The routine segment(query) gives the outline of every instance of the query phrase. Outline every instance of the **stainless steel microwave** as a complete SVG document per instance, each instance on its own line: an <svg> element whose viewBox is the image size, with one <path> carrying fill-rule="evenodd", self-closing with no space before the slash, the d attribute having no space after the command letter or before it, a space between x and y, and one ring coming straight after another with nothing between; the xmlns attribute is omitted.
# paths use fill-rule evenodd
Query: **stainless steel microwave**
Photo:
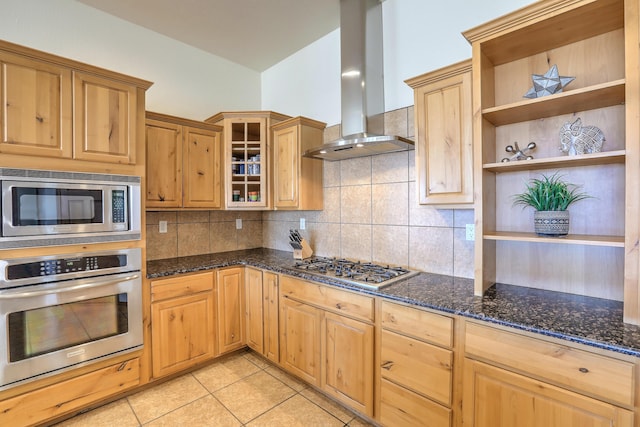
<svg viewBox="0 0 640 427"><path fill-rule="evenodd" d="M8 248L130 240L140 239L141 206L140 201L140 178L131 176L59 172L55 171L33 171L0 169L2 223L0 241L0 248Z"/></svg>

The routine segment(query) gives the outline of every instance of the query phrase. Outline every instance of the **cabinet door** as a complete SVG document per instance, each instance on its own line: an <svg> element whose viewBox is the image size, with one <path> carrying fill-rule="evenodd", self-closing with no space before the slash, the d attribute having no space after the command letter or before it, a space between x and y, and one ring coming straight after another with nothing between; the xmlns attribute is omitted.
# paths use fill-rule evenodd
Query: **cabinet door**
<svg viewBox="0 0 640 427"><path fill-rule="evenodd" d="M465 424L476 427L510 427L514 426L537 427L632 427L634 414L630 411L520 375L479 362L465 359L465 368L463 408Z"/></svg>
<svg viewBox="0 0 640 427"><path fill-rule="evenodd" d="M235 118L224 121L225 147L225 175L226 199L225 203L227 208L246 209L256 208L263 209L270 207L269 190L269 157L267 129L267 118Z"/></svg>
<svg viewBox="0 0 640 427"><path fill-rule="evenodd" d="M266 328L266 323L263 324L264 317L263 302L263 274L261 270L250 268L246 268L245 272L246 276L246 313L247 331L246 335L247 345L254 350L262 354L264 353L264 328Z"/></svg>
<svg viewBox="0 0 640 427"><path fill-rule="evenodd" d="M452 410L434 402L420 395L384 379L381 380L380 403L380 420L381 424L387 427L421 427L425 426L434 427L450 427L452 424Z"/></svg>
<svg viewBox="0 0 640 427"><path fill-rule="evenodd" d="M231 268L218 271L218 336L219 352L224 353L241 348L245 345L245 313L243 268Z"/></svg>
<svg viewBox="0 0 640 427"><path fill-rule="evenodd" d="M182 126L161 121L147 119L146 124L146 207L182 207Z"/></svg>
<svg viewBox="0 0 640 427"><path fill-rule="evenodd" d="M414 88L416 114L416 167L419 203L440 205L445 204L473 204L473 169L471 75L471 61L464 62L426 75L425 84Z"/></svg>
<svg viewBox="0 0 640 427"><path fill-rule="evenodd" d="M372 325L357 321L333 313L325 312L322 331L322 348L323 360L326 364L321 383L321 387L334 397L360 412L373 417L373 355L374 329Z"/></svg>
<svg viewBox="0 0 640 427"><path fill-rule="evenodd" d="M195 207L220 208L221 204L221 140L219 132L184 127L184 207Z"/></svg>
<svg viewBox="0 0 640 427"><path fill-rule="evenodd" d="M321 311L311 306L283 297L280 301L280 321L281 335L280 360L283 367L312 385L320 386L320 329Z"/></svg>
<svg viewBox="0 0 640 427"><path fill-rule="evenodd" d="M151 304L152 328L152 370L155 378L179 371L214 356L214 304L212 292L204 292L193 295L166 300Z"/></svg>
<svg viewBox="0 0 640 427"><path fill-rule="evenodd" d="M92 75L74 71L74 125L75 129L74 158L94 161L127 164L136 164L135 151L137 120L137 87Z"/></svg>
<svg viewBox="0 0 640 427"><path fill-rule="evenodd" d="M301 154L299 150L299 126L292 126L287 128L276 130L273 135L274 171L274 207L279 208L294 208L298 206L299 202L299 171L301 158Z"/></svg>
<svg viewBox="0 0 640 427"><path fill-rule="evenodd" d="M275 362L279 362L279 277L276 273L263 272L264 316L264 355L269 359Z"/></svg>
<svg viewBox="0 0 640 427"><path fill-rule="evenodd" d="M71 70L7 53L1 53L0 58L0 121L2 133L0 141L0 152L4 153L65 158L72 158L72 101Z"/></svg>

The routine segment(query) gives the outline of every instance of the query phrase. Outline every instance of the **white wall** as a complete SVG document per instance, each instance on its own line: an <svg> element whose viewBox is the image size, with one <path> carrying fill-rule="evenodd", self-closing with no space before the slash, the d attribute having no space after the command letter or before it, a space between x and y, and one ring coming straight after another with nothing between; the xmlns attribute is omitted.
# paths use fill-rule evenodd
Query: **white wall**
<svg viewBox="0 0 640 427"><path fill-rule="evenodd" d="M413 93L403 80L471 57L471 47L460 33L478 25L529 4L532 0L495 0L489 1L467 0L386 0L383 5L385 96L385 110L389 111L413 105ZM339 30L338 29L262 73L262 108L292 115L304 115L333 125L340 122L340 51Z"/></svg>
<svg viewBox="0 0 640 427"><path fill-rule="evenodd" d="M173 40L154 32L127 22L72 0L0 0L0 39L123 73L154 82L147 94L147 110L200 120L204 119L220 111L261 109L260 76L257 72Z"/></svg>

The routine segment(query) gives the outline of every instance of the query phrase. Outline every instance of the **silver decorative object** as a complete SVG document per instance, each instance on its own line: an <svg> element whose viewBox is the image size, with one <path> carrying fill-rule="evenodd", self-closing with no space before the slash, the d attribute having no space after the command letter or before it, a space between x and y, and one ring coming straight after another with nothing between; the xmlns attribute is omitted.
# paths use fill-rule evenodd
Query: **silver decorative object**
<svg viewBox="0 0 640 427"><path fill-rule="evenodd" d="M559 133L561 146L560 150L570 155L587 154L601 152L605 137L603 131L594 126L582 126L581 119L577 118L573 123L568 122L564 123Z"/></svg>
<svg viewBox="0 0 640 427"><path fill-rule="evenodd" d="M532 74L533 86L524 96L526 98L537 98L553 94L562 92L563 88L575 79L575 77L559 76L557 66L554 64L544 75Z"/></svg>
<svg viewBox="0 0 640 427"><path fill-rule="evenodd" d="M522 160L532 160L534 156L526 154L530 151L535 149L536 145L534 142L530 142L524 149L519 149L518 142L514 142L514 146L508 145L504 150L509 153L515 153L510 157L501 159L502 162L508 162L513 160L517 161Z"/></svg>

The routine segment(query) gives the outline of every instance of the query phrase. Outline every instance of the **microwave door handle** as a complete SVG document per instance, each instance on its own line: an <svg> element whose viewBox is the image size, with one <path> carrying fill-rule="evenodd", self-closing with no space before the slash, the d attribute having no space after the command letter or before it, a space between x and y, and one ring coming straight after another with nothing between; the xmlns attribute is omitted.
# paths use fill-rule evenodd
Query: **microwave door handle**
<svg viewBox="0 0 640 427"><path fill-rule="evenodd" d="M129 276L123 277L116 279L106 278L108 279L95 279L91 283L78 285L71 285L71 286L52 289L29 291L19 291L15 292L11 291L6 291L0 292L0 299L7 299L24 298L42 295L69 292L84 289L89 289L107 285L115 284L132 280L139 278L139 274L134 274Z"/></svg>

